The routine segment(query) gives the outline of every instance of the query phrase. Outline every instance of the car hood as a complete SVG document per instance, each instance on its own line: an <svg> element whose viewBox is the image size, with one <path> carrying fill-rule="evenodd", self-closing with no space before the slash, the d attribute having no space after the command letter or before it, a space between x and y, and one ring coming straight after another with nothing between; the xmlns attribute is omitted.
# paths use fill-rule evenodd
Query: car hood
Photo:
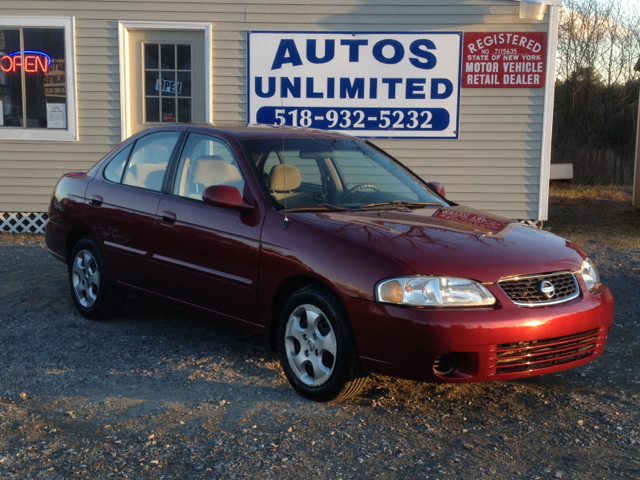
<svg viewBox="0 0 640 480"><path fill-rule="evenodd" d="M303 213L297 214L304 222L315 226L324 232L338 236L397 259L418 274L443 275L468 278L483 282L495 282L504 277L560 271L579 271L585 253L576 245L550 233L501 217L465 207L436 208L341 212Z"/></svg>

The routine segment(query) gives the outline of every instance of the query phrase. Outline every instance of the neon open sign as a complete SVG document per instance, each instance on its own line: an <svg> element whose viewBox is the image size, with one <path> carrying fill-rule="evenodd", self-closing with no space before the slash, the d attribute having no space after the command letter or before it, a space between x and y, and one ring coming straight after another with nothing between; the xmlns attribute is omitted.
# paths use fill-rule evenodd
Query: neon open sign
<svg viewBox="0 0 640 480"><path fill-rule="evenodd" d="M2 56L0 60L0 69L6 73L14 73L22 67L22 59L24 56L24 71L27 73L47 73L52 62L51 58L48 54L39 51L25 50L23 57L20 51Z"/></svg>

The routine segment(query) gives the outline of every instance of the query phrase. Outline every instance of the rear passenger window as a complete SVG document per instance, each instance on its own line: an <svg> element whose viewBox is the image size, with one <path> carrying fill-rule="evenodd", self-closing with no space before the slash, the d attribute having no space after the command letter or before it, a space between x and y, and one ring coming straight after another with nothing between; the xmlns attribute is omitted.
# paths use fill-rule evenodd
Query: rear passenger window
<svg viewBox="0 0 640 480"><path fill-rule="evenodd" d="M124 176L123 184L156 191L161 191L165 172L171 155L182 132L158 132L146 136L137 141L134 148Z"/></svg>
<svg viewBox="0 0 640 480"><path fill-rule="evenodd" d="M133 145L129 145L116 155L109 163L105 169L103 174L105 179L115 183L121 183L125 165L127 161Z"/></svg>

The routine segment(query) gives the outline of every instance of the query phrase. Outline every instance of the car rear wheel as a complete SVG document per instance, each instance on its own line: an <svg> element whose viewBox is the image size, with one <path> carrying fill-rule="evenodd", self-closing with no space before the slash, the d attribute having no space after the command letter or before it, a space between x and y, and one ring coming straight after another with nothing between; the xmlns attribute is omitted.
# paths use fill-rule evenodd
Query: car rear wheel
<svg viewBox="0 0 640 480"><path fill-rule="evenodd" d="M76 244L72 252L69 267L69 279L72 298L76 307L81 314L87 318L96 320L109 318L118 314L123 307L126 297L126 293L115 286L110 279L103 256L97 243L92 237L85 237Z"/></svg>
<svg viewBox="0 0 640 480"><path fill-rule="evenodd" d="M313 400L326 402L343 400L356 394L364 387L366 376L359 363L355 340L347 314L342 304L335 294L328 287L314 285L301 288L289 298L281 314L278 333L278 346L282 367L291 385L302 395Z"/></svg>

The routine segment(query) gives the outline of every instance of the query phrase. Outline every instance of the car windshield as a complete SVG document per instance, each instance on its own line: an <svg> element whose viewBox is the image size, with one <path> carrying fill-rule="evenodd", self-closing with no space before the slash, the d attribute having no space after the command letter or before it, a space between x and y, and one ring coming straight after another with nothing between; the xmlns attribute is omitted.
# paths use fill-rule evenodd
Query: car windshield
<svg viewBox="0 0 640 480"><path fill-rule="evenodd" d="M280 208L290 210L321 210L407 208L423 208L427 206L446 206L446 202L418 179L382 153L358 140L317 138L284 138L241 139L242 144L256 166L259 175L269 193Z"/></svg>

